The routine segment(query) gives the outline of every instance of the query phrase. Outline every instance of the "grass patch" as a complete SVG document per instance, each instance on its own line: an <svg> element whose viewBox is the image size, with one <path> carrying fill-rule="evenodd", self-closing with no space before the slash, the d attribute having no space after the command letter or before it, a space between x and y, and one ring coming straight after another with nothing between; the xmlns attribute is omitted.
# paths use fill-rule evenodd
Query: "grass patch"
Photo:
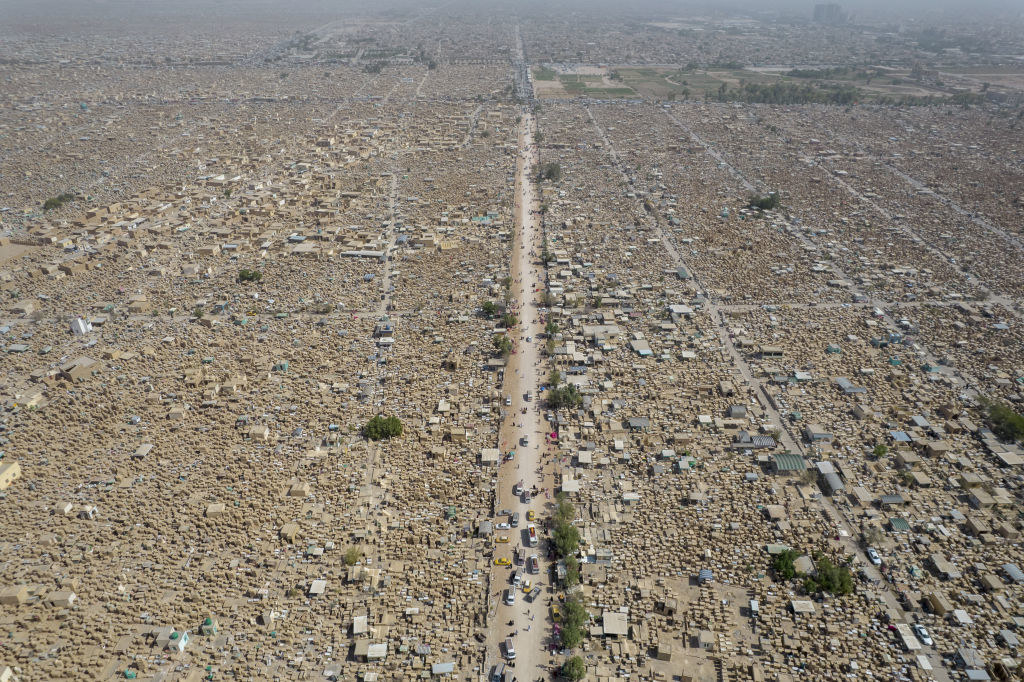
<svg viewBox="0 0 1024 682"><path fill-rule="evenodd" d="M551 81L555 80L557 74L554 70L542 67L532 69L533 78L536 80L547 81Z"/></svg>
<svg viewBox="0 0 1024 682"><path fill-rule="evenodd" d="M636 94L632 88L624 87L618 88L586 88L583 93L588 96L592 96L600 98L607 97L628 97Z"/></svg>
<svg viewBox="0 0 1024 682"><path fill-rule="evenodd" d="M568 75L559 75L560 82L564 85L568 83L577 83L602 82L603 80L602 76L597 75L566 74Z"/></svg>

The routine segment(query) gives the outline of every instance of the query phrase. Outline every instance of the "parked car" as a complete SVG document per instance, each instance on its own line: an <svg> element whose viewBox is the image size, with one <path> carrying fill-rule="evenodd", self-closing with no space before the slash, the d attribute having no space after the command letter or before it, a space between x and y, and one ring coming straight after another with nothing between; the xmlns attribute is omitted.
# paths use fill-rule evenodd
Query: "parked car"
<svg viewBox="0 0 1024 682"><path fill-rule="evenodd" d="M880 556L877 551L873 548L869 547L866 551L867 556L873 565L878 566L882 566L882 561Z"/></svg>
<svg viewBox="0 0 1024 682"><path fill-rule="evenodd" d="M520 516L519 512L514 512L511 517L510 525L514 528L519 526Z"/></svg>
<svg viewBox="0 0 1024 682"><path fill-rule="evenodd" d="M912 624L912 629L919 640L926 646L932 646L934 643L928 632L924 626L920 624Z"/></svg>
<svg viewBox="0 0 1024 682"><path fill-rule="evenodd" d="M535 553L529 557L529 571L534 574L539 573L539 563L537 555Z"/></svg>

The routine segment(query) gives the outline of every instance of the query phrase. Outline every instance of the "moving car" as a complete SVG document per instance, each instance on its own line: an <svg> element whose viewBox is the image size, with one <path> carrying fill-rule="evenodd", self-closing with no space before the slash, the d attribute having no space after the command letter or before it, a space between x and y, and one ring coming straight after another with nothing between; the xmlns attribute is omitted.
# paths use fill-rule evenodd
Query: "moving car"
<svg viewBox="0 0 1024 682"><path fill-rule="evenodd" d="M934 643L928 632L924 626L920 624L912 624L912 629L917 638L926 646L932 646Z"/></svg>
<svg viewBox="0 0 1024 682"><path fill-rule="evenodd" d="M516 587L512 587L506 590L505 604L511 606L515 604L516 598Z"/></svg>
<svg viewBox="0 0 1024 682"><path fill-rule="evenodd" d="M523 490L523 486L522 482L518 482L513 488L513 495L517 497L522 494Z"/></svg>
<svg viewBox="0 0 1024 682"><path fill-rule="evenodd" d="M534 574L539 573L539 566L538 557L535 553L529 557L529 571Z"/></svg>
<svg viewBox="0 0 1024 682"><path fill-rule="evenodd" d="M530 509L527 513L527 520L531 522L535 521L536 517L535 511L531 510Z"/></svg>
<svg viewBox="0 0 1024 682"><path fill-rule="evenodd" d="M511 517L510 524L513 528L518 527L520 520L520 516L519 512L514 512Z"/></svg>
<svg viewBox="0 0 1024 682"><path fill-rule="evenodd" d="M882 561L879 555L875 549L869 547L866 551L867 556L873 565L878 566L882 566Z"/></svg>

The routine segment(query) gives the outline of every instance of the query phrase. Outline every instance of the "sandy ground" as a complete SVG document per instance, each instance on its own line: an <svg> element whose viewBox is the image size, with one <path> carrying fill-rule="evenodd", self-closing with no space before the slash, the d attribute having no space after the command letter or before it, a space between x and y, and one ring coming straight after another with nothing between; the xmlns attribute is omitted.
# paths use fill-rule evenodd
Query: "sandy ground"
<svg viewBox="0 0 1024 682"><path fill-rule="evenodd" d="M0 265L8 261L23 255L31 251L35 250L36 247L19 244L8 244L0 247Z"/></svg>
<svg viewBox="0 0 1024 682"><path fill-rule="evenodd" d="M497 605L490 633L490 662L495 662L505 655L504 639L512 635L516 655L513 674L518 680L531 681L545 674L551 660L545 649L552 635L547 606L552 596L549 581L550 571L542 540L538 548L528 547L527 512L532 509L537 515L537 534L544 538L543 520L549 517L553 501L551 463L541 407L540 387L544 379L539 334L544 330L536 299L542 286L542 268L537 257L542 247L536 195L531 181L537 161L533 138L536 125L532 115L524 114L521 125L517 166L515 219L516 225L512 263L512 305L520 323L514 333L514 349L506 368L504 393L513 397L501 430L502 452L516 451L514 461L501 463L499 474L498 508L520 512L520 528L497 532L510 534L511 543L498 545L494 556L511 558L517 548L520 561L534 553L538 557L539 573L529 574L522 563L508 567L493 566L491 600ZM519 590L513 607L503 602L516 568L524 568L524 576L533 583L533 593L528 596ZM525 488L539 491L529 505L511 494L516 482L522 482ZM532 391L533 399L527 402L523 395Z"/></svg>

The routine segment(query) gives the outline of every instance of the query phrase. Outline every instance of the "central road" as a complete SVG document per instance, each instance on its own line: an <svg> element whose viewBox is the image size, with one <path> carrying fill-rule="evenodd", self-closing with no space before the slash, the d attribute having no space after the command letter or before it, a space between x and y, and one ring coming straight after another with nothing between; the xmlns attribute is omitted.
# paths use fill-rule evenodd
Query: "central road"
<svg viewBox="0 0 1024 682"><path fill-rule="evenodd" d="M519 527L498 531L498 536L508 534L510 542L496 544L495 559L512 559L510 567L493 566L491 596L497 606L491 621L490 660L514 663L513 676L526 682L545 676L549 659L544 647L552 635L547 617L547 606L551 600L550 568L545 549L544 520L550 516L553 503L553 482L547 448L546 431L540 407L540 389L543 378L539 336L543 329L538 307L538 295L542 291L541 234L537 199L533 182L538 153L534 141L536 123L533 115L524 110L520 124L515 192L515 234L511 259L510 310L518 319L518 324L507 331L514 344L506 369L504 392L512 398L499 436L503 452L515 451L514 459L501 463L498 480L497 507L519 513ZM507 598L517 571L531 583L530 593L524 593L523 586L516 589L514 604L507 604ZM537 546L530 547L528 527L535 523ZM526 494L514 495L513 488L520 484L533 499L526 503ZM513 643L515 658L510 660L505 642L509 638ZM533 556L538 564L535 571L530 570ZM537 516L534 522L527 521L531 511ZM510 517L498 517L497 522L508 522Z"/></svg>

